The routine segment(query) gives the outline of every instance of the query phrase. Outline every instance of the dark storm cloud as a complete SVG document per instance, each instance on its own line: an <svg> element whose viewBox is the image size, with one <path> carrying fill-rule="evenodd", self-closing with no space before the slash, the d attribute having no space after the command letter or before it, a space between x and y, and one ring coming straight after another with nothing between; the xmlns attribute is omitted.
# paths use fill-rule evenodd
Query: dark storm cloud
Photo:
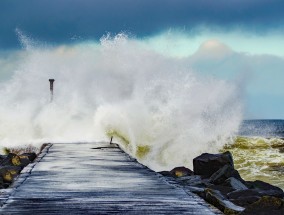
<svg viewBox="0 0 284 215"><path fill-rule="evenodd" d="M224 30L234 28L238 28L257 33L265 33L272 29L279 29L283 25L284 17L283 12L284 6L284 2L275 0L200 0L196 1L190 0L80 0L0 0L0 48L14 48L20 45L14 30L18 28L34 38L53 43L67 43L72 42L72 38L91 39L98 39L107 32L118 33L122 31L127 31L139 37L146 36L172 28L177 28L184 29L191 32L200 25L204 25L210 28L218 28L218 30Z"/></svg>

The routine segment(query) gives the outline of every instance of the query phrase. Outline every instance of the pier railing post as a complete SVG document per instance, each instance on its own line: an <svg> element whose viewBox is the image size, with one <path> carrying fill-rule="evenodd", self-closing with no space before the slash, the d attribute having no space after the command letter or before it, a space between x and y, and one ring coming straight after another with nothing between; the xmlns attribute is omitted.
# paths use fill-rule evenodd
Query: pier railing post
<svg viewBox="0 0 284 215"><path fill-rule="evenodd" d="M53 86L55 79L49 79L50 85L50 102L54 101L53 100L53 88L54 90Z"/></svg>

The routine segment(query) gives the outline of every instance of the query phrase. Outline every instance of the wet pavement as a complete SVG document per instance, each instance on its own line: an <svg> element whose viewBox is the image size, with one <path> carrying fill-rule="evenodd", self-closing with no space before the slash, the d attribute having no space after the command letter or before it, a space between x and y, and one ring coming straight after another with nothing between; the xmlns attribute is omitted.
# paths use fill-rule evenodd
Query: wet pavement
<svg viewBox="0 0 284 215"><path fill-rule="evenodd" d="M117 147L110 146L108 143L62 143L58 144L53 144L49 149L48 153L35 165L28 171L23 171L29 176L20 178L9 195L6 200L2 202L4 204L0 210L0 214L19 214L23 215L28 214L194 214L207 215L216 214L216 210L212 208L197 196L169 183L160 175L140 164Z"/></svg>

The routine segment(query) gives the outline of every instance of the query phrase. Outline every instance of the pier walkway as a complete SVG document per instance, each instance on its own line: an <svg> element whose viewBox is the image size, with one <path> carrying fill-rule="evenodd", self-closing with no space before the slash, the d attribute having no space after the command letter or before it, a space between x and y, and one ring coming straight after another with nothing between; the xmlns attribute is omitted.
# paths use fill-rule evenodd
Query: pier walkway
<svg viewBox="0 0 284 215"><path fill-rule="evenodd" d="M64 215L71 214L193 214L208 215L215 214L216 211L199 198L193 194L187 193L182 189L170 184L160 175L140 164L117 147L112 146L106 143L69 143L61 144L54 144L48 149L48 153L35 165L24 173L15 184L5 202L2 195L2 206L0 210L0 214L18 214L22 215L29 214L60 214Z"/></svg>

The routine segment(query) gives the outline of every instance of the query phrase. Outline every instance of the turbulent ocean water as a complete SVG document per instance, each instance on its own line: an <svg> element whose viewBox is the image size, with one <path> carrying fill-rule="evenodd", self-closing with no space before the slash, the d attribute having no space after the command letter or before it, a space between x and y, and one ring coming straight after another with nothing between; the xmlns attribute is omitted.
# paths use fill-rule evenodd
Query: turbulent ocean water
<svg viewBox="0 0 284 215"><path fill-rule="evenodd" d="M0 145L8 147L32 144L37 145L47 142L76 142L109 141L111 136L130 154L144 164L157 171L168 170L177 166L186 166L192 169L192 159L204 152L217 153L223 150L232 150L237 168L246 179L261 179L272 182L283 187L283 157L282 146L283 128L266 126L268 121L260 122L243 121L242 94L242 87L235 81L223 80L209 75L201 74L191 69L190 60L164 56L154 51L150 46L136 39L129 38L122 33L113 37L107 36L103 37L99 43L90 41L67 46L48 46L35 43L20 33L20 38L24 48L19 54L20 58L9 63L15 68L11 73L11 77L0 82ZM50 77L55 79L54 98L50 102L49 81Z"/></svg>
<svg viewBox="0 0 284 215"><path fill-rule="evenodd" d="M284 120L245 120L241 125L239 133L232 144L225 145L221 151L225 151L229 150L234 156L235 167L240 173L243 178L247 180L262 180L278 186L284 189Z"/></svg>

